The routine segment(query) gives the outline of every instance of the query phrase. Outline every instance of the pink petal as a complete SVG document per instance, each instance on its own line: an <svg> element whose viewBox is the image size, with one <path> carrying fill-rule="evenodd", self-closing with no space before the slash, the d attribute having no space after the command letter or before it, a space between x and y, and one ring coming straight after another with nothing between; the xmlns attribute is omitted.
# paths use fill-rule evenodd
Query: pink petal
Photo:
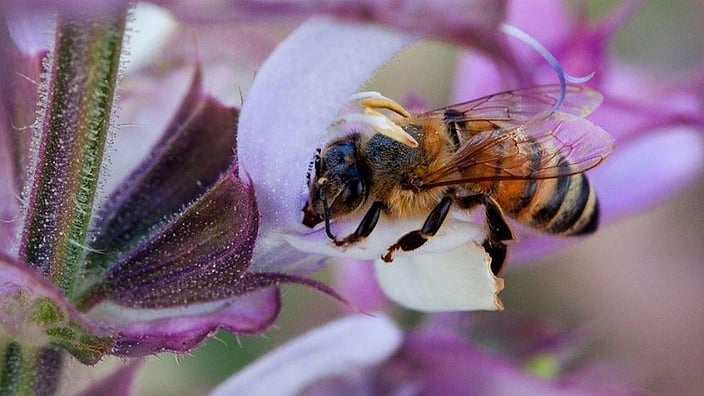
<svg viewBox="0 0 704 396"><path fill-rule="evenodd" d="M704 137L699 130L688 127L671 126L660 130L651 132L620 147L604 165L593 170L588 174L599 196L605 220L607 220L644 210L670 197L686 185L697 175L701 175L704 162Z"/></svg>
<svg viewBox="0 0 704 396"><path fill-rule="evenodd" d="M104 326L112 328L116 334L116 345L111 353L120 356L144 356L163 351L185 352L194 349L206 338L221 328L236 334L257 334L271 326L278 315L281 304L279 290L274 287L239 296L233 299L204 303L169 309L130 309L107 303L101 303L90 312L90 317Z"/></svg>
<svg viewBox="0 0 704 396"><path fill-rule="evenodd" d="M375 365L387 359L401 344L402 333L392 321L385 317L373 317L358 315L345 318L316 329L298 338L293 340L264 356L217 387L210 395L295 395L314 383L327 377L344 374Z"/></svg>
<svg viewBox="0 0 704 396"><path fill-rule="evenodd" d="M133 385L143 362L142 360L131 360L131 361L99 381L90 384L77 395L80 396L92 396L96 395L107 396L122 396L132 394Z"/></svg>
<svg viewBox="0 0 704 396"><path fill-rule="evenodd" d="M380 288L376 280L374 272L373 261L368 260L340 259L331 263L333 266L334 287L338 292L349 300L350 304L363 312L385 311L390 305L388 299Z"/></svg>
<svg viewBox="0 0 704 396"><path fill-rule="evenodd" d="M317 147L323 142L326 130L348 98L389 58L413 42L415 38L394 33L375 26L359 24L349 24L327 19L311 19L286 39L262 66L245 100L240 117L238 143L242 178L252 178L262 219L257 249L260 258L263 252L273 252L284 243L281 232L296 230L303 233L307 230L301 223L306 191L306 172ZM281 255L277 257L268 256L267 261L255 259L252 269L263 270L276 264L277 260L291 261L289 248L285 251L279 249Z"/></svg>

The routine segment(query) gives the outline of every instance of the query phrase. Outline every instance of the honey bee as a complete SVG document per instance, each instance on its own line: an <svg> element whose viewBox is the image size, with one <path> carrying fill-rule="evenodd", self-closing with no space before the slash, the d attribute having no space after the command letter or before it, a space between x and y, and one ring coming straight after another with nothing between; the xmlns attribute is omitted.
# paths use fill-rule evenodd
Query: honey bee
<svg viewBox="0 0 704 396"><path fill-rule="evenodd" d="M507 242L515 238L505 216L544 233L563 235L582 235L594 232L599 224L599 207L596 195L584 172L600 164L613 151L613 139L599 127L583 118L601 103L601 95L586 87L568 86L565 91L555 84L504 92L419 114L410 114L388 98L368 102L366 114L381 114L375 109L386 109L397 113L391 121L406 135L404 139L376 133L352 132L332 141L319 150L312 164L309 176L309 197L305 207L303 224L312 227L324 221L326 234L338 246L347 246L370 236L382 213L393 218L427 215L420 229L409 232L388 248L382 259L389 262L397 250L410 251L419 247L438 232L453 205L466 211L483 205L486 231L483 246L492 259L492 271L498 275L507 256ZM339 238L332 232L331 220L356 214L367 208L359 225L352 234Z"/></svg>

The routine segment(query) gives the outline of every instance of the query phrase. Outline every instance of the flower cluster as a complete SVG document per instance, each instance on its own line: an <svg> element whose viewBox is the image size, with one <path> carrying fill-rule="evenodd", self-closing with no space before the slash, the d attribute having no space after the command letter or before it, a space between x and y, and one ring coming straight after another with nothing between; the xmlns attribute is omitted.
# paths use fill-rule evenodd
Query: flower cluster
<svg viewBox="0 0 704 396"><path fill-rule="evenodd" d="M703 121L700 92L676 81L664 83L607 56L608 40L642 4L626 0L595 24L567 17L562 3L555 1L412 1L308 0L280 3L268 1L213 2L155 1L181 24L194 26L206 37L220 40L231 27L276 19L294 23L295 30L280 29L281 42L235 29L256 44L238 55L204 40L198 59L173 50L185 36L179 34L149 62L126 71L120 62L131 13L128 1L114 0L98 4L77 0L50 2L55 16L47 16L44 0L6 1L0 8L0 326L0 394L56 393L66 353L89 365L107 356L140 357L164 351L189 352L220 328L240 335L259 334L271 326L281 310L281 283L304 284L344 301L334 290L305 276L333 256L347 258L348 267L373 268L376 282L365 274L345 277L350 297L372 295L361 307L378 307L389 303L377 294L376 281L389 299L419 311L494 310L503 308L497 296L504 283L491 271L491 259L481 246L485 227L458 213L443 226L441 235L410 254L398 254L393 264L381 264L379 254L410 230L417 229L423 218L396 220L382 216L373 236L343 250L332 244L322 225L312 229L300 224L307 195L306 175L310 162L349 99L386 61L426 36L469 50L460 58L454 95L457 102L504 90L555 82L554 70L539 56L503 33L513 25L538 38L572 75L596 73L587 84L603 94L604 102L589 119L615 136L617 150L606 164L589 173L607 222L650 207L678 191L701 169ZM467 331L465 316L437 315L415 329L401 329L385 318L349 318L280 349L224 384L216 393L255 392L326 394L343 388L353 393L460 394L469 387L491 395L520 388L542 394L602 392L607 388L564 377L562 336L556 332L538 332L530 351L511 349L505 356L478 346L478 325ZM257 70L240 109L212 92L224 90L232 98L237 90L229 85L232 63L217 63L231 55ZM518 228L522 241L512 247L513 261L523 262L561 247L566 242ZM142 160L126 156L132 167L120 183L110 179L110 161L103 160L114 138L117 150L148 152ZM129 365L88 392L117 391L132 380L137 365ZM362 215L333 221L342 236L357 228ZM550 30L533 24L547 13L555 17ZM522 323L509 336L513 340L536 328ZM560 367L545 374L540 365L546 356ZM149 116L130 125L129 111ZM149 150L143 148L150 137L157 136ZM53 43L40 43L50 30Z"/></svg>

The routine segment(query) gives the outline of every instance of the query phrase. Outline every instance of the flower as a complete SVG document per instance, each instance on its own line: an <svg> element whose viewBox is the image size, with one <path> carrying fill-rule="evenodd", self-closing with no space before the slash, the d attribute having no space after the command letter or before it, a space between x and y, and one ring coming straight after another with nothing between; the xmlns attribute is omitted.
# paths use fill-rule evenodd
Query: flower
<svg viewBox="0 0 704 396"><path fill-rule="evenodd" d="M321 227L311 231L301 224L303 208L307 193L306 172L315 150L321 144L325 132L352 93L388 58L416 39L368 25L345 25L335 21L316 19L306 23L283 42L262 66L243 106L239 126L238 146L241 151L240 161L242 173L252 179L262 219L253 268L264 269L300 259L304 270L310 265L309 254L336 255L369 259L379 258L398 237L422 224L424 219L393 220L382 218L373 236L342 251L332 244ZM475 244L482 238L481 226L467 222L449 221L443 238L435 238L408 257L399 255L393 264L381 267L376 274L386 292L409 306L424 310L479 309L496 309L502 307L495 294L502 289L502 282L490 271L488 255ZM442 252L452 248L454 256L445 255L443 260L428 267L422 252ZM335 222L342 235L352 232L359 222L359 217ZM287 117L265 117L272 107ZM409 285L425 284L429 287L421 290ZM292 130L298 131L295 139L291 139ZM275 145L270 142L284 142L288 144ZM336 51L328 51L335 45Z"/></svg>
<svg viewBox="0 0 704 396"><path fill-rule="evenodd" d="M161 141L127 181L120 186L102 208L85 262L86 281L69 302L39 274L12 257L3 256L3 305L17 304L18 295L26 295L24 303L12 309L39 309L40 304L45 304L67 320L83 323L88 319L92 322L90 331L102 336L107 345L99 350L87 346L89 355L78 357L85 362L94 362L107 352L123 356L142 356L164 350L185 351L192 349L216 328L223 327L237 333L248 334L262 331L272 324L280 308L278 290L266 288L273 285L264 274L247 273L257 228L257 214L251 186L239 179L233 166L233 150L238 110L223 106L202 92L198 70L190 90ZM21 318L8 317L3 326L22 329ZM12 222L3 223L13 235L21 223L15 214ZM14 278L6 274L25 270ZM65 343L60 336L51 343Z"/></svg>
<svg viewBox="0 0 704 396"><path fill-rule="evenodd" d="M523 320L495 321L488 317L464 316L445 318L408 330L402 330L384 316L372 318L359 315L346 317L321 327L290 341L256 361L218 386L211 395L242 394L313 395L354 394L368 395L387 394L422 395L426 394L465 395L469 390L477 395L514 394L574 394L578 395L615 394L641 394L626 388L623 380L617 387L597 375L596 364L578 361L575 357L579 343L576 333L556 331L545 324Z"/></svg>
<svg viewBox="0 0 704 396"><path fill-rule="evenodd" d="M316 147L324 143L326 129L338 116L350 96L383 63L424 34L477 48L508 70L536 82L544 77L517 68L520 50L508 51L496 34L505 10L503 1L433 2L299 1L277 9L269 2L212 3L195 11L190 3L175 1L158 2L190 22L242 20L254 16L329 14L338 19L314 18L304 24L282 43L258 71L241 112L204 92L200 65L180 105L152 151L104 202L95 195L105 169L101 161L112 116L122 38L127 20L124 1L111 1L95 8L79 0L60 1L52 62L40 63L41 54L19 52L15 46L16 31L0 25L1 69L17 71L1 77L0 168L0 314L0 343L5 349L2 371L13 370L26 347L39 351L23 370L47 372L58 372L63 349L85 363L93 363L106 355L141 356L166 350L187 352L220 327L239 334L257 334L271 325L280 311L279 283L302 283L336 296L332 289L302 276L318 267L326 256L335 255L363 259L377 258L397 238L422 223L422 218L394 221L383 217L373 237L342 252L331 244L321 227L311 230L301 226L301 210L306 196L305 174ZM399 254L393 265L376 264L376 279L390 298L421 311L501 309L497 294L504 284L491 270L489 257L480 247L484 228L452 214L442 233L412 255ZM645 94L619 101L613 80L594 80L607 94L606 108L624 119L617 136L629 148L617 163L636 164L634 153L658 153L649 139L640 140L640 129L686 125L685 132L660 144L685 145L693 151L646 169L662 171L678 188L701 162L700 139L689 132L702 126L691 92L677 92L661 118L652 120L653 103L640 103ZM580 59L584 52L598 59L607 24L587 33L585 41L577 33L555 51L560 59ZM624 213L613 187L625 178L616 171L593 181L606 187L606 213ZM394 351L417 353L434 341L403 336L406 347L388 343L371 362L380 364ZM432 333L449 347L475 356L465 341ZM42 102L33 145L24 130L33 123L35 101ZM4 13L11 7L34 11L43 0L22 3L10 1L1 7ZM351 232L360 219L345 219L334 223L337 232ZM53 380L25 390L50 393L57 388ZM658 183L641 183L639 194L660 190ZM157 73L165 69L145 67L138 72ZM423 355L421 360L440 362L435 356ZM384 338L399 341L388 328ZM393 26L393 32L368 22ZM613 176L611 194L605 181ZM12 26L15 18L2 18ZM655 89L654 99L665 93Z"/></svg>
<svg viewBox="0 0 704 396"><path fill-rule="evenodd" d="M0 305L3 313L1 337L9 349L3 370L26 371L39 370L44 373L58 372L63 349L83 363L93 364L107 354L127 357L142 356L165 351L188 352L219 327L238 334L255 334L271 326L280 309L279 283L292 282L308 285L337 297L336 293L322 284L296 275L311 264L268 260L263 256L276 254L267 243L278 220L274 215L260 222L260 213L271 214L269 208L254 201L254 185L267 181L256 174L257 166L241 170L237 160L245 152L234 142L239 127L250 128L236 108L225 105L203 90L201 68L197 65L192 82L165 131L145 158L102 203L95 195L105 174L101 160L114 114L113 105L127 13L125 2L115 1L97 8L81 7L81 2L57 2L58 16L53 27L35 2L22 4L9 2L3 6L2 32L3 69L17 71L3 76L1 97L4 108L9 110L0 129L2 142L2 216ZM365 56L371 62L352 64L348 83L336 94L338 103L390 55L415 39L368 26L327 24L338 39L366 31ZM47 26L56 30L54 48L45 62L45 45L25 56L16 45L25 17L31 17L30 29ZM58 382L24 383L25 391L54 393ZM472 19L461 28L492 32L482 27L499 19ZM12 358L29 345L39 349L28 363ZM394 22L401 25L420 20L410 12ZM31 362L42 359L45 352L56 356L47 367ZM342 3L327 12L337 15L345 11ZM40 102L39 117L34 121L34 101ZM355 57L362 47L350 47L348 55ZM251 260L258 234L257 250L264 253ZM22 132L31 128L37 132L34 138ZM483 42L491 48L493 40Z"/></svg>
<svg viewBox="0 0 704 396"><path fill-rule="evenodd" d="M260 220L251 183L238 177L236 138L239 109L223 104L203 90L201 68L197 66L187 91L160 138L143 161L131 173L93 213L97 187L104 177L101 161L111 122L121 46L127 13L124 9L99 15L60 13L57 18L54 51L42 62L46 51L24 53L14 44L25 18L8 19L4 5L1 10L0 40L4 73L0 79L0 101L4 110L0 124L0 215L0 343L3 349L0 371L17 373L1 384L23 392L52 393L57 390L63 351L67 351L84 364L93 364L108 354L125 357L145 356L164 351L187 352L222 327L236 334L258 334L273 324L279 313L281 304L278 284L298 282L337 296L332 290L312 280L280 272L251 271L250 264ZM23 381L34 370L57 381ZM29 25L49 26L46 19L38 18ZM35 100L41 104L36 113Z"/></svg>
<svg viewBox="0 0 704 396"><path fill-rule="evenodd" d="M704 122L700 100L702 93L701 87L694 84L685 84L677 79L663 79L609 55L608 46L611 38L644 4L640 1L623 1L598 21L589 22L579 13L570 13L563 2L551 0L510 2L507 11L507 22L529 32L541 41L560 61L568 71L574 74L594 73L594 77L585 84L604 94L604 103L589 117L616 138L616 150L606 162L588 173L589 179L597 191L603 221L607 223L648 209L677 193L699 173L704 163ZM510 76L502 75L496 62L482 54L468 51L460 60L456 78L454 99L460 101L513 87ZM547 237L521 229L519 242L512 251L514 262L531 261L568 243L564 238ZM522 54L521 61L526 71L530 71L530 83L547 83L553 79L552 70L544 66L544 62L533 54L527 53L518 44L514 49ZM544 19L549 14L552 24L535 23Z"/></svg>
<svg viewBox="0 0 704 396"><path fill-rule="evenodd" d="M262 160L272 165L253 178L257 184L258 201L264 209L263 219L275 218L275 228L261 234L262 250L274 255L255 254L255 262L275 263L294 254L305 258L310 253L359 259L375 259L400 236L423 223L423 218L404 222L380 223L371 238L342 252L331 244L321 226L311 233L300 227L297 209L303 206L305 192L303 170L314 154L305 147L319 147L323 138L312 131L320 131L334 120L345 101L338 92L344 91L345 66L334 63L335 55L317 54L311 63L303 66L285 63L291 56L276 57L281 53L305 53L307 48L329 34L309 23L282 44L260 71L243 109L241 141L250 157L242 160L244 170L252 168ZM622 66L608 67L605 49L608 38L637 9L638 3L626 2L594 27L580 23L561 23L568 18L555 19L560 23L546 35L538 28L535 34L569 67L580 64L571 74L596 73L591 85L605 93L605 104L594 113L593 121L609 131L614 130L619 150L606 161L607 165L588 172L598 194L603 217L607 221L644 209L677 191L702 167L701 139L702 119L697 90L651 89L656 85L631 68L626 72ZM375 266L376 277L388 297L406 307L423 311L436 311L462 309L500 309L501 305L496 295L503 285L481 262L487 260L470 244L482 239L482 228L465 223L451 221L441 238L435 238L409 256L398 256L392 265L379 263ZM510 74L501 62L510 57L481 53L464 61L458 75L457 102L518 86L550 82L555 77L538 57L514 47L524 73ZM517 226L521 241L512 247L512 258L518 262L537 257L567 243L565 238L546 237ZM510 3L509 14L517 16L507 22L530 29L526 22L534 12L562 13L560 3L526 4L527 10L519 10L519 3ZM264 127L275 140L286 139L292 129L307 131L296 142L284 147L267 146L267 138L257 134L258 143L247 140ZM293 115L280 124L265 119L257 110L273 105ZM291 75L300 76L312 70L318 89L314 96L297 101L295 96L315 83ZM353 231L361 219L352 218L335 221L336 232L344 235ZM428 253L454 250L459 261L448 260L453 254L443 255L441 260ZM328 100L321 99L326 84L339 88ZM362 49L353 55L358 64L364 64ZM274 158L284 160L285 169L276 169ZM311 35L310 45L305 43L305 34ZM484 298L468 294L471 289ZM660 157L658 162L642 159ZM506 85L506 81L515 81L515 85Z"/></svg>

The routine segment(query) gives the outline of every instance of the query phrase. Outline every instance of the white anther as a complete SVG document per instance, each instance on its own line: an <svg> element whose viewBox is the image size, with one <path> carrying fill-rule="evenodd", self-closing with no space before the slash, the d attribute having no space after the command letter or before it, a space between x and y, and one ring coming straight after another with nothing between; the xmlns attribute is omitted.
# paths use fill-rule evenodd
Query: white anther
<svg viewBox="0 0 704 396"><path fill-rule="evenodd" d="M418 143L414 138L386 116L379 114L347 114L338 119L333 125L334 129L346 123L353 123L366 125L376 132L384 135L401 143L410 147L417 147Z"/></svg>
<svg viewBox="0 0 704 396"><path fill-rule="evenodd" d="M393 112L406 118L410 117L410 113L402 106L395 101L382 95L378 92L372 91L365 91L350 96L350 101L356 101L365 114L377 114L379 109L385 109Z"/></svg>
<svg viewBox="0 0 704 396"><path fill-rule="evenodd" d="M374 91L364 91L352 95L349 97L349 101L352 102L357 102L364 99L375 98L383 98L385 97L378 92Z"/></svg>

